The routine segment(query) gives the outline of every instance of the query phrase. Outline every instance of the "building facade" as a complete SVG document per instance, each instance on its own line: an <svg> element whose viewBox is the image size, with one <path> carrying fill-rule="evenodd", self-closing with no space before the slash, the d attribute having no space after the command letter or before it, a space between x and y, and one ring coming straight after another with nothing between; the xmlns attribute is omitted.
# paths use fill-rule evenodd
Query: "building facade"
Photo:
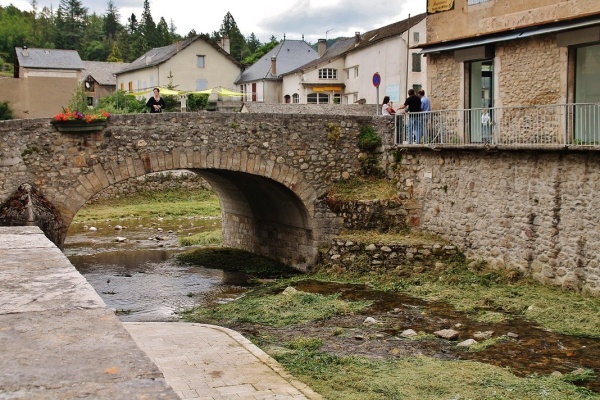
<svg viewBox="0 0 600 400"><path fill-rule="evenodd" d="M403 103L409 88L421 89L426 81L426 64L418 49L413 48L415 44L425 40L426 30L425 14L421 14L362 34L358 31L353 38L340 39L329 48L319 52L319 58L285 75L283 85L283 93L295 102L305 104L352 104L357 103L380 104L383 97L387 95L396 103ZM380 76L379 87L374 86L373 79L375 72ZM323 39L318 45L327 45Z"/></svg>
<svg viewBox="0 0 600 400"><path fill-rule="evenodd" d="M244 94L243 101L248 102L281 103L286 103L298 102L293 100L290 95L284 94L282 87L283 76L289 72L317 58L317 52L308 44L303 40L290 40L284 39L284 40L249 67L244 71L236 82L238 90Z"/></svg>
<svg viewBox="0 0 600 400"><path fill-rule="evenodd" d="M51 117L61 112L63 107L67 106L79 84L84 66L76 50L43 49L39 48L16 47L15 51L14 68L14 78L0 79L0 101L8 101L15 118L36 118Z"/></svg>
<svg viewBox="0 0 600 400"><path fill-rule="evenodd" d="M567 104L571 103L586 104L600 102L600 80L596 78L600 73L600 2L593 0L535 0L524 2L501 0L428 0L427 42L421 45L423 54L427 56L428 74L427 86L433 102L443 109L468 109Z"/></svg>
<svg viewBox="0 0 600 400"><path fill-rule="evenodd" d="M167 87L171 86L179 91L200 91L217 87L232 88L241 71L241 64L229 54L227 42L219 44L206 37L200 35L186 39L168 46L152 49L124 68L116 74L117 88L129 92L145 91L158 86Z"/></svg>

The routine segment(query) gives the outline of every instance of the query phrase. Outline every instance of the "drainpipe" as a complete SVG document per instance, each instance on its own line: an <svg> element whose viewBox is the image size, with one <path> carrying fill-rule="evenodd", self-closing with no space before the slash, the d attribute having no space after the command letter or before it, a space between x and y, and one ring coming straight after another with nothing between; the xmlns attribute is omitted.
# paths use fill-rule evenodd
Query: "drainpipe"
<svg viewBox="0 0 600 400"><path fill-rule="evenodd" d="M406 84L405 94L407 94L408 90L408 83L409 59L409 55L410 31L410 15L409 13L407 21L408 25L407 33L406 50L406 75L405 86Z"/></svg>

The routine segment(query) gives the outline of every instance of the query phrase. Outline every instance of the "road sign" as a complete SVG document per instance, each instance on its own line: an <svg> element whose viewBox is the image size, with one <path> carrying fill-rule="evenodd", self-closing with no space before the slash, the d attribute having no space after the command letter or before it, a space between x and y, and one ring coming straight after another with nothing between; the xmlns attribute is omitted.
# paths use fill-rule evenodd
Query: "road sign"
<svg viewBox="0 0 600 400"><path fill-rule="evenodd" d="M375 73L374 74L372 79L373 85L378 88L381 82L381 77L379 73L377 72Z"/></svg>

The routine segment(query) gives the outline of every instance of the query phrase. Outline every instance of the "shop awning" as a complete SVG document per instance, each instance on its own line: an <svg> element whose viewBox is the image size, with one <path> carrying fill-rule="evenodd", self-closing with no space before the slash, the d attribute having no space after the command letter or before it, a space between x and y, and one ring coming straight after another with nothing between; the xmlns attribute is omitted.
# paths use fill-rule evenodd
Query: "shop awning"
<svg viewBox="0 0 600 400"><path fill-rule="evenodd" d="M322 86L318 87L318 86L312 88L313 92L326 92L339 91L343 91L343 87L339 86Z"/></svg>
<svg viewBox="0 0 600 400"><path fill-rule="evenodd" d="M514 30L507 32L497 34L454 41L429 45L425 44L421 46L415 46L423 48L419 54L425 54L456 50L488 44L534 36L549 33L559 32L574 29L587 27L600 24L600 16L583 21L572 21L564 23L552 24L551 26L545 25L531 28Z"/></svg>

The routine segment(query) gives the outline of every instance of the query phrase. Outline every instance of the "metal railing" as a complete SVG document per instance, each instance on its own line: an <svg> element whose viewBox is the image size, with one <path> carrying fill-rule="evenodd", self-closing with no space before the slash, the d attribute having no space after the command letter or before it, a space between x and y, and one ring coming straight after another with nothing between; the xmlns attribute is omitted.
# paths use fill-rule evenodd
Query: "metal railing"
<svg viewBox="0 0 600 400"><path fill-rule="evenodd" d="M454 146L492 146L500 148L541 147L556 147L561 148L573 146L600 147L600 103L591 104L572 104L452 110L397 114L395 118L395 145Z"/></svg>

